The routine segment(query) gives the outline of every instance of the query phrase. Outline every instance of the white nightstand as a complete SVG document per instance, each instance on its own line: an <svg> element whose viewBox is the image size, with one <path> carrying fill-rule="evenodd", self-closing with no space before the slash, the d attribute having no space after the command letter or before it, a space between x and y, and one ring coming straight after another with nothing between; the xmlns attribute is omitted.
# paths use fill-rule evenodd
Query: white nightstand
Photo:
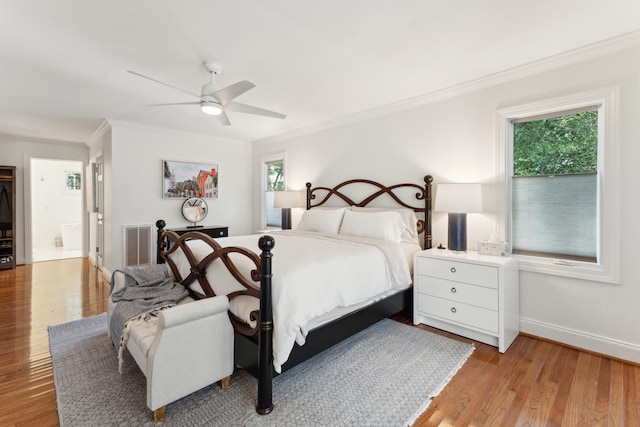
<svg viewBox="0 0 640 427"><path fill-rule="evenodd" d="M514 258L480 255L474 251L458 253L440 249L430 249L416 254L414 266L413 309L413 324L422 323L498 347L500 352L504 353L519 334L519 275L517 262Z"/></svg>

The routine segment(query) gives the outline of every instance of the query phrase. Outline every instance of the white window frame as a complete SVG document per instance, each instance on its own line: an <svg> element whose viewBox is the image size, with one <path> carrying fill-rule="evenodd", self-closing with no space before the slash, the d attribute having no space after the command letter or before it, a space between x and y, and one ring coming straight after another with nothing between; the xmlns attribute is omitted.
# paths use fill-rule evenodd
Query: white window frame
<svg viewBox="0 0 640 427"><path fill-rule="evenodd" d="M513 174L513 120L537 116L594 105L598 107L598 263L571 261L523 255L512 255L518 259L521 270L609 283L619 283L620 269L619 255L620 235L620 145L617 136L618 88L608 88L497 110L496 150L497 158L497 185L502 191L498 191L496 197L496 234L501 241L508 241L511 234L511 178Z"/></svg>
<svg viewBox="0 0 640 427"><path fill-rule="evenodd" d="M267 227L265 199L265 195L267 184L266 174L267 170L267 164L275 161L282 160L283 164L284 177L283 182L284 188L287 188L287 159L286 152L279 152L263 156L261 159L261 193L260 191L261 199L261 229L273 228L275 227Z"/></svg>

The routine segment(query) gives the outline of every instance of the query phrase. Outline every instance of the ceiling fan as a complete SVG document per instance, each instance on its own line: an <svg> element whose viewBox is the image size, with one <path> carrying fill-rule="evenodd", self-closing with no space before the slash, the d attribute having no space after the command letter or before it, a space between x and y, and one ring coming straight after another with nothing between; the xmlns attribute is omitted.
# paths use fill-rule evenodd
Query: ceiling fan
<svg viewBox="0 0 640 427"><path fill-rule="evenodd" d="M216 116L223 126L228 126L231 124L228 116L227 111L239 112L281 119L286 118L286 115L257 107L240 103L233 101L234 99L256 86L251 82L244 80L223 88L219 88L215 82L215 76L221 72L223 68L221 64L215 61L206 61L202 64L210 74L210 81L202 86L201 93L197 94L174 86L130 70L127 72L135 75L185 93L199 99L199 101L162 104L154 104L163 106L176 105L200 105L202 112Z"/></svg>

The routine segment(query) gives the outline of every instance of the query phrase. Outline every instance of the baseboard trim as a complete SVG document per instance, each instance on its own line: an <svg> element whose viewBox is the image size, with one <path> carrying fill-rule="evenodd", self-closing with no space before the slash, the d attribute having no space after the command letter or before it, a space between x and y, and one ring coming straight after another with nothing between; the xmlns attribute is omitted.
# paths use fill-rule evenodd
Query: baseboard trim
<svg viewBox="0 0 640 427"><path fill-rule="evenodd" d="M580 331L521 317L520 320L520 331L524 334L555 342L564 345L622 361L640 365L640 346L630 343Z"/></svg>
<svg viewBox="0 0 640 427"><path fill-rule="evenodd" d="M110 283L112 275L112 272L108 269L104 267L100 268L99 269L107 281Z"/></svg>

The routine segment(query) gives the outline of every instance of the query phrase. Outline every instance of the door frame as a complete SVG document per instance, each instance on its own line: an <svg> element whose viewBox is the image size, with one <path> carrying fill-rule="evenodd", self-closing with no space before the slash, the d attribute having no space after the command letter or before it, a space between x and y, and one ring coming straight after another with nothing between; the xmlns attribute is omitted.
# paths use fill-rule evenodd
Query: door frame
<svg viewBox="0 0 640 427"><path fill-rule="evenodd" d="M82 243L82 256L87 258L87 247L88 227L86 201L84 194L85 170L87 163L86 159L71 158L65 157L58 158L54 156L33 156L25 154L23 162L24 174L23 178L24 180L24 227L25 265L33 264L33 248L32 199L33 195L32 186L32 160L39 160L64 161L81 162L81 171L83 178L83 194L81 201Z"/></svg>

